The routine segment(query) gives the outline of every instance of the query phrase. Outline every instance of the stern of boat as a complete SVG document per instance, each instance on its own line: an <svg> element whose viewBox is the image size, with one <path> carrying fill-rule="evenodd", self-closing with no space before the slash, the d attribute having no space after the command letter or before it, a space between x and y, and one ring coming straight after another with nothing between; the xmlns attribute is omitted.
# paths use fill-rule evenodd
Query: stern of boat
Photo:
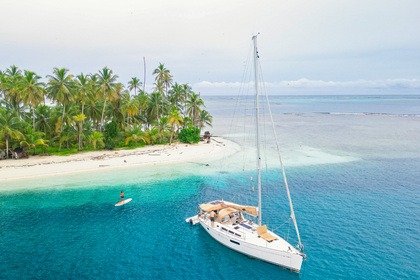
<svg viewBox="0 0 420 280"><path fill-rule="evenodd" d="M192 224L190 225L195 225L199 223L199 219L198 215L197 215L190 217L185 220L186 222Z"/></svg>

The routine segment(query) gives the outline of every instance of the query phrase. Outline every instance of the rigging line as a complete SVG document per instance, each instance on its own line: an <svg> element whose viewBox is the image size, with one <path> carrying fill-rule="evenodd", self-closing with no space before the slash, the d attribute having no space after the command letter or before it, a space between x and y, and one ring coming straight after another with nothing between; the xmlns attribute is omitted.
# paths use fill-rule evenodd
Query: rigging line
<svg viewBox="0 0 420 280"><path fill-rule="evenodd" d="M243 78L242 83L243 88L242 89L241 102L245 105L241 107L245 110L242 112L244 117L242 119L242 129L241 134L243 135L242 138L242 143L247 143L249 135L246 133L247 127L248 113L249 109L248 106L249 84L244 81L250 80L249 79L250 73L251 59L250 50L248 53L248 57L246 65L246 71ZM242 157L242 165L243 163L242 169L245 170L245 165L247 161L248 154L243 152Z"/></svg>
<svg viewBox="0 0 420 280"><path fill-rule="evenodd" d="M239 140L239 144L241 144L239 138L235 133L239 131L239 128L244 127L245 130L244 124L241 125L241 121L245 123L246 119L242 118L242 112L239 108L243 108L242 103L248 99L246 98L240 98L244 95L248 93L249 95L249 88L247 91L246 87L249 87L249 83L245 83L246 79L249 78L250 72L249 68L251 64L250 62L251 58L252 43L250 43L247 60L245 62L244 68L243 70L242 79L235 99L235 103L228 128L228 137L231 141L236 142ZM221 166L220 170L229 170L229 168L225 168L229 165L225 150L225 154L222 161L220 165ZM232 196L234 198L240 195L236 194ZM247 135L246 133L242 133L242 135ZM247 160L243 160L244 164ZM242 153L243 158L245 153ZM231 134L234 133L234 135Z"/></svg>
<svg viewBox="0 0 420 280"><path fill-rule="evenodd" d="M276 230L282 227L287 224L289 224L289 229L290 227L290 222L291 218L289 217L285 222L281 224L274 228L273 229L272 231L278 231Z"/></svg>
<svg viewBox="0 0 420 280"><path fill-rule="evenodd" d="M261 118L263 122L262 128L264 137L263 138L264 140L262 144L263 144L264 161L265 165L265 173L269 174L268 173L268 169L269 153L268 151L270 151L269 146L270 142L268 141L269 137L267 122L268 117L267 116L267 104L264 102L262 102L260 112L262 112L262 118ZM262 95L266 95L267 93L265 86L265 83L261 66L258 59L259 74L259 78L261 81L262 86L263 84L262 91ZM264 188L264 194L273 195L274 195L276 191L272 188ZM265 184L268 184L269 181L267 176L265 176Z"/></svg>
<svg viewBox="0 0 420 280"><path fill-rule="evenodd" d="M301 241L300 235L293 207L293 205L287 179L283 162L280 152L279 143L275 127L273 118L270 104L264 82L262 79L264 88L265 96L267 104L272 127L275 140L276 147L278 152L278 156L280 163L284 182L286 189L287 195L289 200L290 210L290 216L294 224L295 230L297 235L299 248L302 252L303 250L303 245ZM262 69L260 69L261 76L262 78ZM260 68L262 67L259 64Z"/></svg>
<svg viewBox="0 0 420 280"><path fill-rule="evenodd" d="M233 124L236 118L236 114L237 108L239 108L238 104L239 102L239 98L236 98L236 102L233 109L233 114L230 119L230 123L228 127L229 127L227 138L231 135L233 130L234 124ZM227 170L223 167L225 167L228 165L226 153L227 153L226 149L224 149L224 155L221 162L220 166L221 166L220 170ZM233 140L235 139L230 139L228 140L235 142L235 143L237 142Z"/></svg>
<svg viewBox="0 0 420 280"><path fill-rule="evenodd" d="M240 116L238 116L238 108L242 108L239 106L242 101L241 96L245 95L245 81L247 77L247 73L249 72L252 44L251 43L248 52L248 56L245 62L245 66L243 70L242 78L238 92L236 97L236 101L232 118L230 124L228 134L229 135L231 136L234 126L234 122L236 122L236 125L239 126L239 120L244 118L240 118ZM243 126L245 130L245 126L243 125ZM244 164L245 160L243 160Z"/></svg>
<svg viewBox="0 0 420 280"><path fill-rule="evenodd" d="M249 97L253 96L253 85L251 82L253 78L252 76L253 68L254 47L252 42L250 42L249 45L247 63L247 68L246 77L243 81L244 88L246 87L246 93L244 89L244 93L243 96L244 108L243 129L242 133L244 142L247 144L246 150L243 154L244 158L243 163L244 168L246 164L254 163L254 157L252 156L252 160L249 160L251 157L250 151L251 153L253 145L249 145L249 143L256 143L256 137L255 133L250 133L250 131L254 132L254 130L250 130L249 124L255 124L255 107L253 104L254 99Z"/></svg>

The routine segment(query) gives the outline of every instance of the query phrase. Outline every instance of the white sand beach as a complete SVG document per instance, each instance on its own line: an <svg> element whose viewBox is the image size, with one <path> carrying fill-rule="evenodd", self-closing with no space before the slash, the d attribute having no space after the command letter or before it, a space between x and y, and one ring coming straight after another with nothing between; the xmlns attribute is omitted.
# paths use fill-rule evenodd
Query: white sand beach
<svg viewBox="0 0 420 280"><path fill-rule="evenodd" d="M102 170L131 167L136 166L157 166L175 164L185 162L193 162L205 164L212 161L228 156L240 150L240 146L233 142L219 137L213 137L211 143L200 142L197 144L191 144L177 143L170 145L161 145L149 146L132 150L122 150L83 152L68 156L31 156L27 159L9 159L0 161L0 182L24 179L36 178L61 175L82 172L91 172L97 170Z"/></svg>

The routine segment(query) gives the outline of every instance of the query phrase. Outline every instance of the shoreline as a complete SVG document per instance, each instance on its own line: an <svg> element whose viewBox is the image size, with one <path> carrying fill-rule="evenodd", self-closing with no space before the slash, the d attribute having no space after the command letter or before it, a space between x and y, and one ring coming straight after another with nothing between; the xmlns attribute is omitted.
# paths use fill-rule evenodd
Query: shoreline
<svg viewBox="0 0 420 280"><path fill-rule="evenodd" d="M102 171L140 166L164 166L190 162L192 161L203 164L234 154L240 150L240 146L234 142L218 137L212 137L211 142L207 143L201 141L196 144L177 143L170 145L164 145L148 146L132 150L110 150L92 151L66 156L31 156L27 159L9 159L0 161L0 182L14 182L34 178L38 179L46 177L65 175L76 173ZM3 183L0 190L8 189Z"/></svg>

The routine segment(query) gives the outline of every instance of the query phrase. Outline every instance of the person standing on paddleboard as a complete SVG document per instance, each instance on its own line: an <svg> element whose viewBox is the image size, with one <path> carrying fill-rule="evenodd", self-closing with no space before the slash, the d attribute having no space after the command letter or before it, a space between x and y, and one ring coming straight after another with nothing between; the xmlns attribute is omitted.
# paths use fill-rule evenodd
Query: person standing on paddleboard
<svg viewBox="0 0 420 280"><path fill-rule="evenodd" d="M120 193L120 201L124 201L124 193L122 190Z"/></svg>

